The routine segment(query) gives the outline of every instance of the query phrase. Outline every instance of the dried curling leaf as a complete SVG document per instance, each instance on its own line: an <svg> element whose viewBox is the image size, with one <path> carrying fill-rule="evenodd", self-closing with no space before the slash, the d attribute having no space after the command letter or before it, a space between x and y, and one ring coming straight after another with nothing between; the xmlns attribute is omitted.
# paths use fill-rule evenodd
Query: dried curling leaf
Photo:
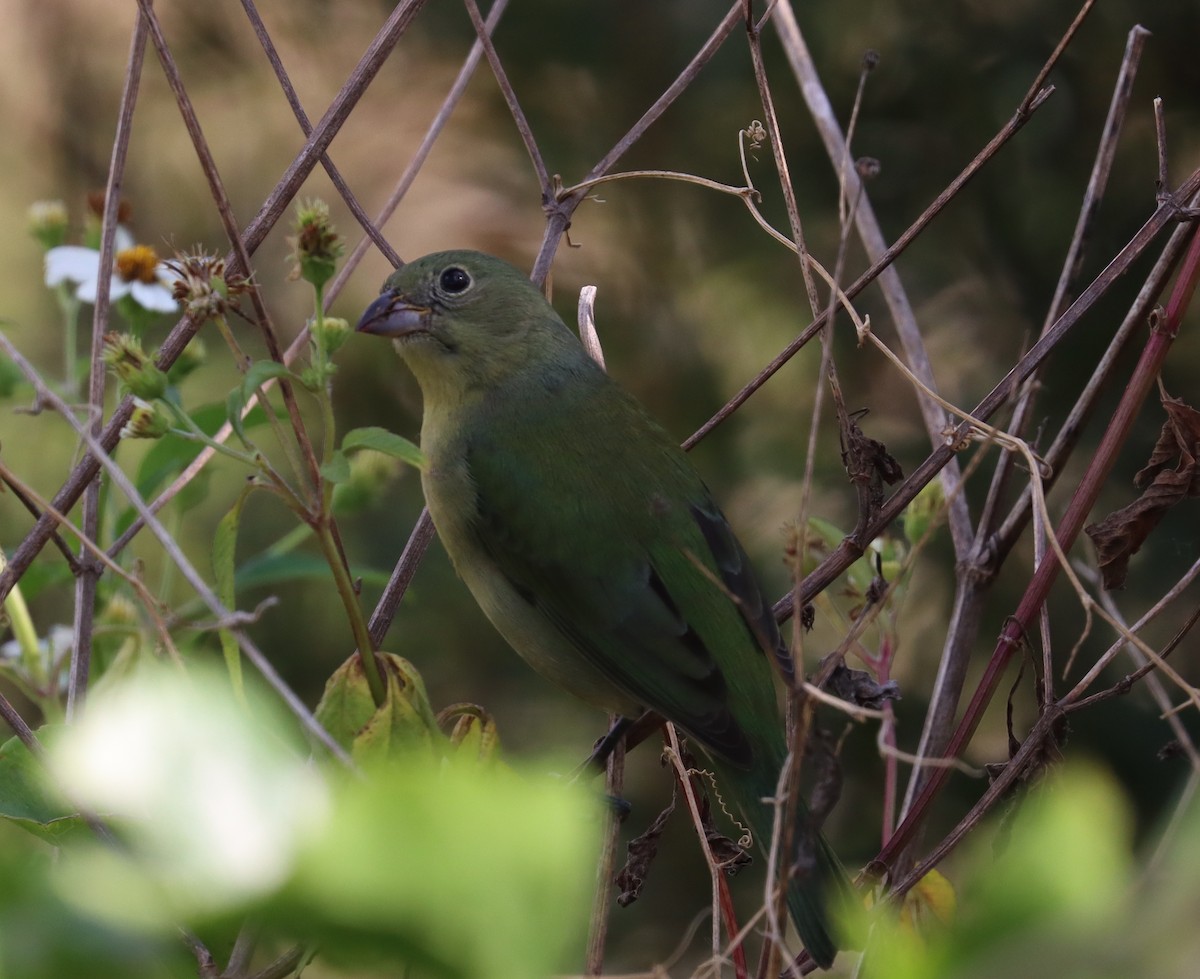
<svg viewBox="0 0 1200 979"><path fill-rule="evenodd" d="M1137 500L1084 529L1096 547L1104 588L1110 590L1121 588L1127 576L1129 561L1138 551L1168 510L1186 498L1200 495L1200 470L1196 465L1197 448L1200 443L1200 413L1180 400L1168 398L1162 402L1168 416L1147 465L1135 475L1134 484L1144 492Z"/></svg>
<svg viewBox="0 0 1200 979"><path fill-rule="evenodd" d="M676 796L673 792L671 801L642 834L630 841L627 847L627 858L625 864L616 876L615 882L620 889L616 902L624 908L638 899L651 865L657 854L659 841L669 819L676 807Z"/></svg>

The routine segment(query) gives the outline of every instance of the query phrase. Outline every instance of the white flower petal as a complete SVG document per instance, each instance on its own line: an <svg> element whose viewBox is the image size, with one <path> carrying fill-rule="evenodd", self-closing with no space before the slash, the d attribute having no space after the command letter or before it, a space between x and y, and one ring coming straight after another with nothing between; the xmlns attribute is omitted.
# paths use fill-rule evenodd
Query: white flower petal
<svg viewBox="0 0 1200 979"><path fill-rule="evenodd" d="M79 246L59 246L49 250L45 256L45 281L48 286L54 287L66 282L82 283L90 280L94 284L99 272L99 254L96 250Z"/></svg>
<svg viewBox="0 0 1200 979"><path fill-rule="evenodd" d="M159 282L151 283L144 283L139 280L129 284L130 291L135 301L144 308L151 311L165 313L176 312L177 304L173 298L171 290Z"/></svg>
<svg viewBox="0 0 1200 979"><path fill-rule="evenodd" d="M115 232L114 241L114 254L121 251L135 247L136 241L132 233L122 225L118 225Z"/></svg>
<svg viewBox="0 0 1200 979"><path fill-rule="evenodd" d="M81 282L76 293L77 298L84 303L95 304L98 288L98 275L89 281ZM130 285L114 274L110 281L110 302L114 302L130 292Z"/></svg>

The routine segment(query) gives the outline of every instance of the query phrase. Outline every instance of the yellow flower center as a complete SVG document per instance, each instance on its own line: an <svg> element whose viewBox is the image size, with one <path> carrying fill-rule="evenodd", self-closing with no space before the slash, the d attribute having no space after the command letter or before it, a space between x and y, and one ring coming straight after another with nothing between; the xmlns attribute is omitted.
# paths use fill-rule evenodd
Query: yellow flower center
<svg viewBox="0 0 1200 979"><path fill-rule="evenodd" d="M140 281L149 284L157 281L156 271L159 261L156 251L152 247L144 245L137 245L117 253L115 261L117 274L125 282Z"/></svg>

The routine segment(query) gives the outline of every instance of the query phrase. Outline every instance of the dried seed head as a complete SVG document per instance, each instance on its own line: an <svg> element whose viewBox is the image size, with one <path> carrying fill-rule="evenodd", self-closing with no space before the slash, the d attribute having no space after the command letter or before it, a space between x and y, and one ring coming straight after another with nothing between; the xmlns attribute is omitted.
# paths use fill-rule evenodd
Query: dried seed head
<svg viewBox="0 0 1200 979"><path fill-rule="evenodd" d="M178 277L173 287L173 297L184 305L188 313L203 320L225 315L230 305L230 299L248 291L250 282L246 277L235 273L228 273L223 259L215 255L205 253L198 248L190 253L177 253L174 259L167 264Z"/></svg>

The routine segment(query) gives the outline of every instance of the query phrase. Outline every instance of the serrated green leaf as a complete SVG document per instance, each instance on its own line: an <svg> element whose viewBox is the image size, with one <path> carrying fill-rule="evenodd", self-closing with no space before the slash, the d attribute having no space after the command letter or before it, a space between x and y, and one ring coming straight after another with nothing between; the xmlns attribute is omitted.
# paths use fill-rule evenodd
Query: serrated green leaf
<svg viewBox="0 0 1200 979"><path fill-rule="evenodd" d="M314 712L315 717L336 741L348 750L359 732L364 727L376 710L363 669L361 659L356 653L341 664L328 679L322 696Z"/></svg>
<svg viewBox="0 0 1200 979"><path fill-rule="evenodd" d="M384 704L377 708L372 697L361 657L356 653L344 662L330 678L314 715L336 740L350 751L359 764L381 763L418 753L431 759L434 739L442 740L435 718L429 705L422 678L413 666L401 657L385 653L377 654L387 673L387 696Z"/></svg>
<svg viewBox="0 0 1200 979"><path fill-rule="evenodd" d="M378 426L368 426L351 430L344 435L341 445L342 450L347 452L354 449L369 448L399 459L418 468L424 468L427 462L419 447L409 440Z"/></svg>

